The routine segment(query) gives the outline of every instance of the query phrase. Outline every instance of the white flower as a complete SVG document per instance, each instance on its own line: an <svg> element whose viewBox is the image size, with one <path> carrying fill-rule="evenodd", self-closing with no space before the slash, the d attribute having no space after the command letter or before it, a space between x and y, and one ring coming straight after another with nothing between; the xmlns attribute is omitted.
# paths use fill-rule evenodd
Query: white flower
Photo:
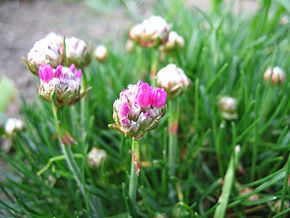
<svg viewBox="0 0 290 218"><path fill-rule="evenodd" d="M284 83L285 79L286 81L286 76L284 72L281 67L275 66L277 67L267 69L264 74L264 80L267 81L271 81L271 83L275 85L276 84L280 84Z"/></svg>
<svg viewBox="0 0 290 218"><path fill-rule="evenodd" d="M238 115L237 114L237 100L235 98L227 96L224 96L220 99L219 104L220 108L222 117L225 119L230 120L237 119Z"/></svg>
<svg viewBox="0 0 290 218"><path fill-rule="evenodd" d="M108 53L107 49L104 45L100 45L98 46L97 46L94 52L94 53L96 60L100 61L104 61L107 57Z"/></svg>
<svg viewBox="0 0 290 218"><path fill-rule="evenodd" d="M90 152L89 151L88 158L88 164L92 167L99 167L101 163L106 157L107 155L105 151L101 149L99 149L95 147L94 146Z"/></svg>
<svg viewBox="0 0 290 218"><path fill-rule="evenodd" d="M6 123L5 126L5 131L7 135L12 135L14 132L23 130L24 128L24 124L21 120L12 118L9 118Z"/></svg>
<svg viewBox="0 0 290 218"><path fill-rule="evenodd" d="M190 81L182 69L173 64L170 64L160 70L157 74L157 85L165 89L169 95L173 96L179 93L180 89L182 91L186 91L190 83Z"/></svg>

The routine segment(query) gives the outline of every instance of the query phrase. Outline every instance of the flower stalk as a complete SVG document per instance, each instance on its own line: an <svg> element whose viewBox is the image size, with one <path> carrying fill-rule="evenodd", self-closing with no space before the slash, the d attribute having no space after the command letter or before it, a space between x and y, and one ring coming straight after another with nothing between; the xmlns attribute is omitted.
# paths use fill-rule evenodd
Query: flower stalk
<svg viewBox="0 0 290 218"><path fill-rule="evenodd" d="M136 214L136 202L137 192L138 178L140 170L140 158L139 141L132 139L132 149L131 168L130 176L129 191L129 198L131 205L131 209L132 207L133 214Z"/></svg>

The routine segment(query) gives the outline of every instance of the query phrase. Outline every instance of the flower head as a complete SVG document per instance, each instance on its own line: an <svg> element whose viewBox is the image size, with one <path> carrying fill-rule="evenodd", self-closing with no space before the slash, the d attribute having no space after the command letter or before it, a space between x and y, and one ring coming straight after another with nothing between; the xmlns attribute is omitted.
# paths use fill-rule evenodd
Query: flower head
<svg viewBox="0 0 290 218"><path fill-rule="evenodd" d="M101 163L106 157L107 156L106 151L105 151L101 149L99 149L95 147L94 146L90 152L89 151L88 158L88 164L92 167L99 167Z"/></svg>
<svg viewBox="0 0 290 218"><path fill-rule="evenodd" d="M9 118L5 124L5 132L7 135L11 135L16 132L19 131L23 130L25 126L23 122L24 121L22 121L18 119L13 118Z"/></svg>
<svg viewBox="0 0 290 218"><path fill-rule="evenodd" d="M108 54L107 48L103 45L98 45L100 46L97 46L94 52L95 57L97 61L103 61L107 58Z"/></svg>
<svg viewBox="0 0 290 218"><path fill-rule="evenodd" d="M50 33L44 38L36 42L35 43L33 47L29 52L27 56L27 58L23 58L24 61L29 70L34 74L37 75L39 66L42 64L49 64L53 67L56 67L63 62L63 38L62 36L55 33Z"/></svg>
<svg viewBox="0 0 290 218"><path fill-rule="evenodd" d="M219 101L219 105L221 112L222 117L225 119L230 120L237 119L238 115L237 114L237 100L235 98L227 96L223 96Z"/></svg>
<svg viewBox="0 0 290 218"><path fill-rule="evenodd" d="M122 132L127 136L134 138L136 140L140 139L147 131L154 129L157 125L161 117L164 115L166 102L166 92L161 88L154 88L146 83L140 81L135 85L130 85L125 89L121 92L119 98L114 102L113 107L114 108L113 117L115 123L110 125L109 126L118 130Z"/></svg>
<svg viewBox="0 0 290 218"><path fill-rule="evenodd" d="M151 16L150 18L145 20L140 24L138 24L131 28L129 35L132 40L135 41L144 47L153 47L167 41L168 35L170 30L170 26L168 24L162 17L158 16Z"/></svg>
<svg viewBox="0 0 290 218"><path fill-rule="evenodd" d="M183 37L179 35L179 34L174 31L171 31L169 34L168 40L162 45L160 46L160 50L165 52L174 50L178 48L183 48L184 46L184 41Z"/></svg>
<svg viewBox="0 0 290 218"><path fill-rule="evenodd" d="M269 81L274 85L285 83L283 82L286 80L286 76L284 72L281 67L275 66L277 67L267 69L264 74L264 79L265 81Z"/></svg>
<svg viewBox="0 0 290 218"><path fill-rule="evenodd" d="M50 66L51 65L43 64L39 68L39 74L40 82L39 93L42 97L48 101L51 101L51 94L54 92L56 95L56 99L59 106L71 105L78 102L82 96L80 93L81 87L81 81L82 71L76 69L75 65L72 64L69 68L60 65L55 69Z"/></svg>
<svg viewBox="0 0 290 218"><path fill-rule="evenodd" d="M190 83L190 81L182 69L173 64L170 64L160 70L157 74L157 82L158 86L159 86L166 90L166 91L170 96L174 96L178 94L182 91L186 91Z"/></svg>
<svg viewBox="0 0 290 218"><path fill-rule="evenodd" d="M75 64L77 67L81 67L86 66L90 63L91 59L90 51L88 45L82 40L75 37L70 37L65 39L66 49L66 57L67 65Z"/></svg>

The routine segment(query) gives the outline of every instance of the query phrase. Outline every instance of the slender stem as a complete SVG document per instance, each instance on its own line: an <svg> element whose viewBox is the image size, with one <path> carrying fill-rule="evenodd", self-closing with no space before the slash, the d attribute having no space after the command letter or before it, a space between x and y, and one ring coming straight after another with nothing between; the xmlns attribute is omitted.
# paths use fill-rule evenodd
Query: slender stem
<svg viewBox="0 0 290 218"><path fill-rule="evenodd" d="M157 52L154 48L152 51L151 68L150 73L151 85L153 86L157 85L155 83L155 76L157 72L158 68L158 60L159 56L158 51Z"/></svg>
<svg viewBox="0 0 290 218"><path fill-rule="evenodd" d="M55 98L52 101L52 108L54 119L56 129L58 137L59 143L60 143L62 152L64 156L69 169L73 175L74 178L88 208L92 208L94 211L94 217L98 217L98 214L94 206L91 201L89 202L90 206L90 207L88 205L87 197L85 189L81 179L81 176L80 171L76 162L74 158L74 154L71 150L71 145L69 144L64 144L64 140L67 136L68 134L65 129L64 127L64 123L62 119L62 109L64 108L58 108L55 102Z"/></svg>
<svg viewBox="0 0 290 218"><path fill-rule="evenodd" d="M129 192L129 198L131 205L133 213L133 215L136 215L136 199L137 191L138 179L140 168L140 159L139 142L134 140L132 140L132 150L131 169L130 177Z"/></svg>
<svg viewBox="0 0 290 218"><path fill-rule="evenodd" d="M212 12L216 12L218 8L218 7L222 2L222 0L211 0L212 10Z"/></svg>
<svg viewBox="0 0 290 218"><path fill-rule="evenodd" d="M174 179L175 175L176 167L176 158L178 154L177 149L177 139L178 119L178 110L176 110L178 105L174 105L174 103L172 99L168 104L169 104L169 117L168 128L169 142L169 146L168 151L169 149L168 156L169 174L170 180ZM169 196L171 200L171 201L175 201L176 196L174 188L174 185L171 183L169 186Z"/></svg>
<svg viewBox="0 0 290 218"><path fill-rule="evenodd" d="M289 179L290 163L290 155L289 153L288 158L286 165L286 172L284 182L282 193L282 197L281 202L280 211L281 213L284 209L284 206L287 190L289 190L288 183Z"/></svg>

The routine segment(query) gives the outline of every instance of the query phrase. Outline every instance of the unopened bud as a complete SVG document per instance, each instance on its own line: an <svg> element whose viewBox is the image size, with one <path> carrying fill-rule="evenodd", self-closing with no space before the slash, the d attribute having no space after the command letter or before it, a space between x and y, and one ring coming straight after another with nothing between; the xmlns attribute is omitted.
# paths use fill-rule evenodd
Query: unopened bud
<svg viewBox="0 0 290 218"><path fill-rule="evenodd" d="M275 68L270 68L265 71L264 76L264 80L266 81L270 81L273 85L285 83L283 82L286 80L286 76L283 70L281 69L283 68L277 67L273 67Z"/></svg>
<svg viewBox="0 0 290 218"><path fill-rule="evenodd" d="M107 58L108 54L107 48L103 45L98 45L100 46L97 46L94 52L94 53L96 60L100 61L104 61Z"/></svg>
<svg viewBox="0 0 290 218"><path fill-rule="evenodd" d="M88 164L92 167L98 167L100 166L102 161L106 158L107 155L105 151L101 149L99 149L95 147L94 146L90 152L89 151L88 158Z"/></svg>
<svg viewBox="0 0 290 218"><path fill-rule="evenodd" d="M166 90L166 91L170 96L174 96L180 94L185 91L186 91L190 83L190 81L182 69L173 64L170 64L160 70L157 74L157 82L158 86Z"/></svg>
<svg viewBox="0 0 290 218"><path fill-rule="evenodd" d="M238 115L237 114L237 100L234 98L228 96L224 96L220 99L219 104L219 105L221 112L221 114L224 119L230 120L237 119Z"/></svg>
<svg viewBox="0 0 290 218"><path fill-rule="evenodd" d="M125 45L125 50L129 53L131 53L134 49L134 42L132 40L128 40Z"/></svg>

